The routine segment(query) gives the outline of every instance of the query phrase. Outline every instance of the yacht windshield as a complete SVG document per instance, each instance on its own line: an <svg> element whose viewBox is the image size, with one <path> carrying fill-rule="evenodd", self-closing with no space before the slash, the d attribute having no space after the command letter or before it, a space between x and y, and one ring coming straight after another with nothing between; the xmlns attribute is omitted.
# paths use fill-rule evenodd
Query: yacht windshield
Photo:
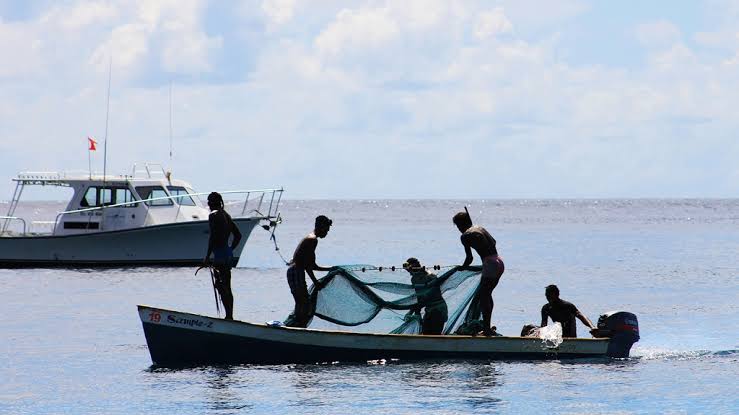
<svg viewBox="0 0 739 415"><path fill-rule="evenodd" d="M166 192L163 187L159 186L137 186L136 191L142 199L164 198L169 196ZM159 199L157 200L151 200L144 203L149 206L168 206L173 205L172 199Z"/></svg>
<svg viewBox="0 0 739 415"><path fill-rule="evenodd" d="M184 187L176 186L168 186L167 188L172 196L177 196L172 199L182 206L195 206L196 204L191 197L188 192Z"/></svg>

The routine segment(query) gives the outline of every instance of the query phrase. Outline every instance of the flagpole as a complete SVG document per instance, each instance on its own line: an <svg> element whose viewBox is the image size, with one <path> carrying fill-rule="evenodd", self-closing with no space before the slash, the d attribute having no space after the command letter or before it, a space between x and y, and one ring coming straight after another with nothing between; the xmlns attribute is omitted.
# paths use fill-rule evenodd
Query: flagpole
<svg viewBox="0 0 739 415"><path fill-rule="evenodd" d="M88 140L88 167L89 177L90 181L92 179L91 160L91 151L89 148L90 144L89 141L89 137Z"/></svg>

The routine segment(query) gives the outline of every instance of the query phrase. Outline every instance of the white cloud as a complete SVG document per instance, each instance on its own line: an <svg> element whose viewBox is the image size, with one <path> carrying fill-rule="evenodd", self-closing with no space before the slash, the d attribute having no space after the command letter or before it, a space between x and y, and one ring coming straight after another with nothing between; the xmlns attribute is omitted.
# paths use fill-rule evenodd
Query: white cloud
<svg viewBox="0 0 739 415"><path fill-rule="evenodd" d="M295 12L295 6L296 8L295 0L264 0L262 3L262 9L272 22L279 25L287 23L292 19Z"/></svg>
<svg viewBox="0 0 739 415"><path fill-rule="evenodd" d="M622 29L643 41L629 68L581 63L562 28L575 26L587 36L587 5L575 0L539 3L504 1L492 9L487 1L324 1L307 7L300 1L263 1L238 6L200 1L95 2L62 4L23 22L0 22L0 120L4 157L0 173L6 178L22 168L85 168L84 136L102 135L109 52L113 54L113 92L110 127L113 170L125 170L131 161L167 157L167 80L174 78L175 171L201 188L285 184L291 197L639 196L730 195L739 147L732 138L738 124L733 109L739 106L738 28L728 23L698 35L664 19ZM33 154L5 137L44 142ZM683 179L707 184L687 190L676 184ZM216 175L201 168L213 164L227 166ZM501 178L493 189L488 185L490 176Z"/></svg>
<svg viewBox="0 0 739 415"><path fill-rule="evenodd" d="M352 55L358 55L369 49L380 48L399 35L400 30L397 22L388 14L386 9L360 9L356 10L344 9L337 13L336 20L318 35L315 41L316 48L324 55L336 55L347 52Z"/></svg>
<svg viewBox="0 0 739 415"><path fill-rule="evenodd" d="M32 26L21 23L5 23L0 19L0 54L3 58L2 64L0 64L0 78L7 77L25 76L37 74L43 66L43 57L40 50L43 45L43 39L39 37L37 32Z"/></svg>
<svg viewBox="0 0 739 415"><path fill-rule="evenodd" d="M492 10L481 13L478 18L475 30L475 34L478 38L483 39L501 34L507 33L512 31L513 27L511 23L506 17L502 8L499 7Z"/></svg>
<svg viewBox="0 0 739 415"><path fill-rule="evenodd" d="M80 2L68 7L64 7L58 6L51 9L48 13L41 17L40 22L43 24L58 24L63 28L67 30L77 30L85 26L107 22L118 16L118 9L114 4L101 2Z"/></svg>
<svg viewBox="0 0 739 415"><path fill-rule="evenodd" d="M145 58L149 48L149 37L151 33L151 28L144 24L140 23L134 23L130 24L123 24L113 29L107 41L103 42L93 53L90 58L90 63L101 71L107 71L109 61L113 56L116 67L125 70L129 70L139 65L141 61Z"/></svg>
<svg viewBox="0 0 739 415"><path fill-rule="evenodd" d="M678 27L674 24L665 20L662 20L653 22L640 24L634 29L638 40L648 47L662 47L669 46L681 40L681 33Z"/></svg>

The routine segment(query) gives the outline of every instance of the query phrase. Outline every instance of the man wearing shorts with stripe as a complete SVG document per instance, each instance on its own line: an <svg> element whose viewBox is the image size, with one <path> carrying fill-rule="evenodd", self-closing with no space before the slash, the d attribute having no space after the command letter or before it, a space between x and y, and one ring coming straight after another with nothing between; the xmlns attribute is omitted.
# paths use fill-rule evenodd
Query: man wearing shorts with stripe
<svg viewBox="0 0 739 415"><path fill-rule="evenodd" d="M487 336L496 335L495 327L491 325L491 316L494 305L492 292L497 285L505 269L502 259L498 254L496 246L496 241L482 226L473 226L470 216L467 212L460 212L453 216L453 222L462 234L461 242L465 250L465 259L462 265L462 269L468 267L473 261L473 248L478 254L483 262L479 294L479 298L483 324L483 334Z"/></svg>
<svg viewBox="0 0 739 415"><path fill-rule="evenodd" d="M322 238L326 237L333 222L328 217L321 215L316 217L314 231L302 239L295 251L291 262L287 271L287 279L290 289L295 301L295 307L293 312L285 323L286 326L306 328L311 319L312 310L305 278L306 272L318 290L322 288L313 271L330 271L330 268L317 266L315 253L318 243L318 238Z"/></svg>

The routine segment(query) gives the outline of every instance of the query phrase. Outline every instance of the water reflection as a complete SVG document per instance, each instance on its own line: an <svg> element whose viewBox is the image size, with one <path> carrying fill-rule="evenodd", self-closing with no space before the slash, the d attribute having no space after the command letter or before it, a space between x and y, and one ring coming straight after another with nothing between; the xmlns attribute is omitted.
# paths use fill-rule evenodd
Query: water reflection
<svg viewBox="0 0 739 415"><path fill-rule="evenodd" d="M504 401L498 397L498 393L503 385L503 377L496 363L484 362L473 363L458 366L460 367L460 380L464 386L462 389L466 389L465 398L465 403L473 409L484 408L488 409L499 408Z"/></svg>
<svg viewBox="0 0 739 415"><path fill-rule="evenodd" d="M238 373L234 367L228 366L222 367L214 367L205 371L205 378L206 394L205 403L211 411L226 412L245 409L252 409L252 405L241 400L240 394L233 390L239 388L244 380L234 374Z"/></svg>

